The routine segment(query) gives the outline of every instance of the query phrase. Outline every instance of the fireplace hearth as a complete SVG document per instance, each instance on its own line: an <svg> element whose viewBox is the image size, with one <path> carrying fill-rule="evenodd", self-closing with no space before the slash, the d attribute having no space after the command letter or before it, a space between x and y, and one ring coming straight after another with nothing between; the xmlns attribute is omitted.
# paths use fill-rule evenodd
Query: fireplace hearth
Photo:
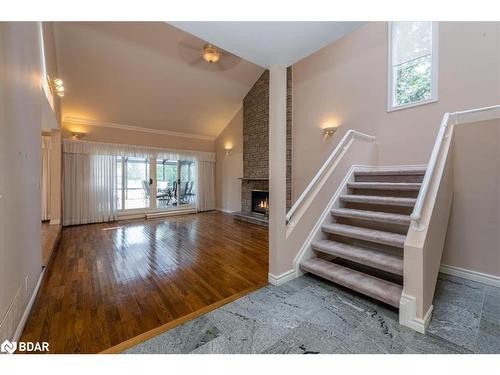
<svg viewBox="0 0 500 375"><path fill-rule="evenodd" d="M252 190L251 195L251 212L267 216L269 209L269 192L264 190Z"/></svg>

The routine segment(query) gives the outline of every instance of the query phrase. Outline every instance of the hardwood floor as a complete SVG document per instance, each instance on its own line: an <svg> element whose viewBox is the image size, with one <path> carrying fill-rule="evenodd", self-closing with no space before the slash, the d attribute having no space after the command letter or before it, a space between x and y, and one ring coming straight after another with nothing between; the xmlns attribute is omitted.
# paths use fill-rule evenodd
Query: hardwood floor
<svg viewBox="0 0 500 375"><path fill-rule="evenodd" d="M59 246L50 265L20 341L49 341L51 353L96 353L107 349L190 314L228 300L233 296L266 284L268 271L268 239L267 228L233 220L231 215L218 212L203 213L144 221L134 221L88 225L64 228Z"/></svg>

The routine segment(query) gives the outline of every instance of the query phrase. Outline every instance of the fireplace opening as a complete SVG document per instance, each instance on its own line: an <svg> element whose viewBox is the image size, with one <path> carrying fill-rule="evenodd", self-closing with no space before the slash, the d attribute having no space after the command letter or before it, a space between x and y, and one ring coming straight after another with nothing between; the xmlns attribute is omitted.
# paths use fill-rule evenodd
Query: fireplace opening
<svg viewBox="0 0 500 375"><path fill-rule="evenodd" d="M252 190L251 201L252 212L264 215L268 215L269 205L269 193L268 191L258 190Z"/></svg>

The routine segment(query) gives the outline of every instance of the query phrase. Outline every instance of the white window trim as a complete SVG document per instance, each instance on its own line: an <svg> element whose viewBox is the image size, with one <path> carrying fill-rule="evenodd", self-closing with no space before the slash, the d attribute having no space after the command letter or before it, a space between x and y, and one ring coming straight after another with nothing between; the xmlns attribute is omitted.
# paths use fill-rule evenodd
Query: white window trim
<svg viewBox="0 0 500 375"><path fill-rule="evenodd" d="M439 45L438 47L439 39L439 22L432 22L432 45L431 80L431 98L407 104L396 106L393 105L393 82L392 59L392 32L393 22L388 22L388 47L387 76L388 85L387 88L387 112L391 112L399 110L406 109L422 105L433 103L438 101L438 57Z"/></svg>

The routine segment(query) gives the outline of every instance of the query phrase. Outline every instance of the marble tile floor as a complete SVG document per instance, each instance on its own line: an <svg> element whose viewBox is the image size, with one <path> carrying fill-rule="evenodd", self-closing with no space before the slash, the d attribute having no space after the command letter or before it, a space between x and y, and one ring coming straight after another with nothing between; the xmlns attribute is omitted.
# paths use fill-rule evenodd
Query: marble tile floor
<svg viewBox="0 0 500 375"><path fill-rule="evenodd" d="M334 353L398 353L411 354L500 353L500 289L456 277L440 274L434 300L434 311L427 335L422 335L398 324L398 310L315 277L306 275L278 287L269 285L233 302L153 338L126 351L130 353L291 353L299 354Z"/></svg>

